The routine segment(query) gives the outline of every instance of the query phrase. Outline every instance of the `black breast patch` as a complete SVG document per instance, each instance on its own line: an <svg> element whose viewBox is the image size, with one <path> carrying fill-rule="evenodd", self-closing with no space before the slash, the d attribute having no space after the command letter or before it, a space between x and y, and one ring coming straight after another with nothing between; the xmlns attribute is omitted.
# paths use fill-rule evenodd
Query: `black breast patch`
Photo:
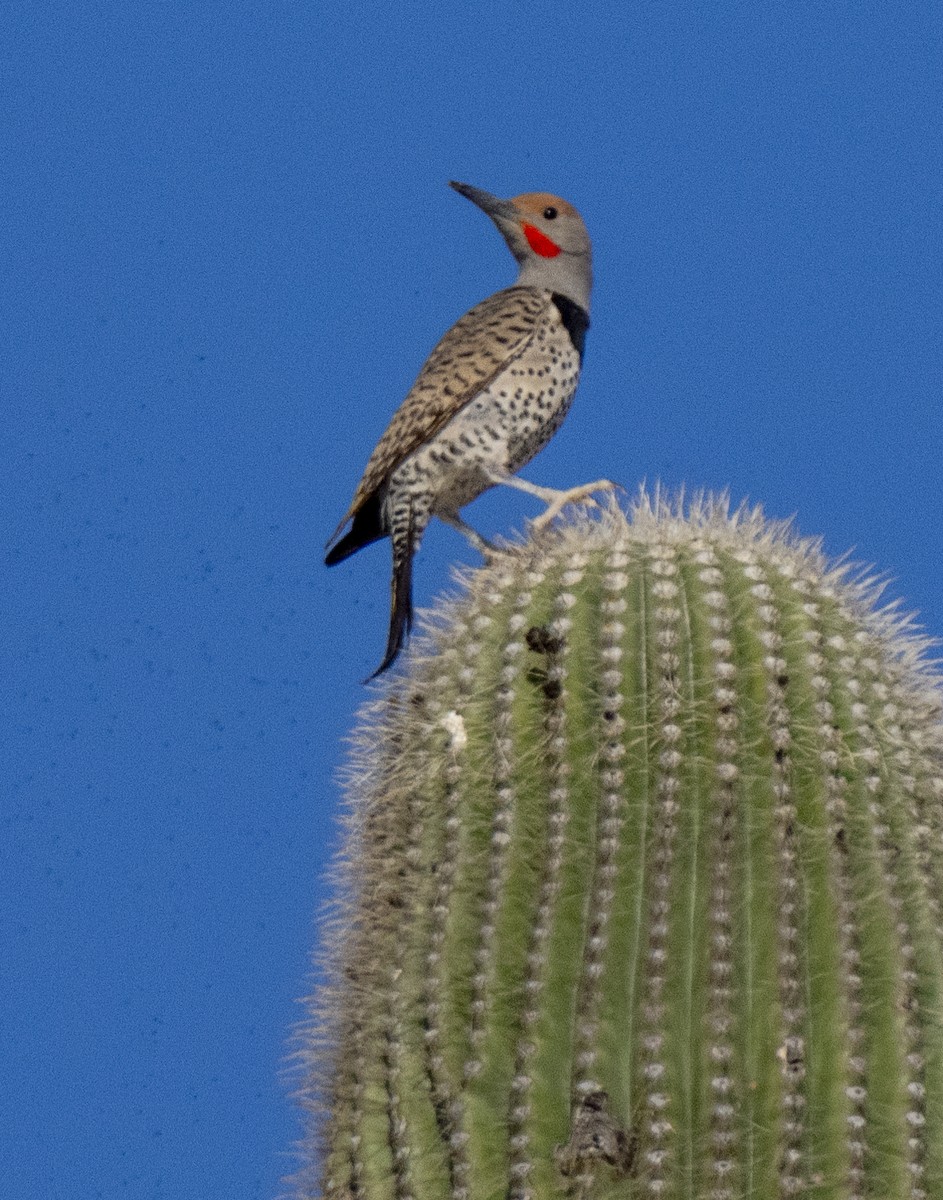
<svg viewBox="0 0 943 1200"><path fill-rule="evenodd" d="M557 293L553 293L552 298L560 313L562 321L579 356L582 363L587 329L590 323L589 316L586 310L564 295Z"/></svg>

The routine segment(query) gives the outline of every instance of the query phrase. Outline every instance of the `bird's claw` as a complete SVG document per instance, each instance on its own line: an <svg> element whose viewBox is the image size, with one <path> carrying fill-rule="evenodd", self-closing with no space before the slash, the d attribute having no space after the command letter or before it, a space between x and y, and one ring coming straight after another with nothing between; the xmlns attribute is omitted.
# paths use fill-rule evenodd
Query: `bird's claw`
<svg viewBox="0 0 943 1200"><path fill-rule="evenodd" d="M566 505L573 503L587 503L595 507L602 507L592 494L596 492L625 492L625 488L619 484L606 479L556 492L543 513L530 521L531 529L537 531L545 529L556 517Z"/></svg>

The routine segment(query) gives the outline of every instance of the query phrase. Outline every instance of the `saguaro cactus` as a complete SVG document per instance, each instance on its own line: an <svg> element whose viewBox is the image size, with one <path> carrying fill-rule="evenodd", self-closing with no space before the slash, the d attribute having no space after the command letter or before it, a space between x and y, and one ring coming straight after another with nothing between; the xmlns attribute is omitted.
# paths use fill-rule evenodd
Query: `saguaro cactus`
<svg viewBox="0 0 943 1200"><path fill-rule="evenodd" d="M688 513L642 498L631 513L586 517L509 551L467 578L463 595L439 607L407 670L364 709L350 766L348 828L329 940L330 973L305 1042L309 1101L327 1109L312 1139L322 1178L301 1183L302 1195L371 1200L542 1200L557 1197L939 1200L943 1195L943 787L940 685L907 621L875 607L876 589L756 512L728 513L722 503L696 503Z"/></svg>

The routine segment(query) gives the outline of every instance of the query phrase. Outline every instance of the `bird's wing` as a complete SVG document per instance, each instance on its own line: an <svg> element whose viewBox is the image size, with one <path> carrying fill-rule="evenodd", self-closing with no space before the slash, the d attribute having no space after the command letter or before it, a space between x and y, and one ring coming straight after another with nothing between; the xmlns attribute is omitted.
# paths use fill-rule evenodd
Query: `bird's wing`
<svg viewBox="0 0 943 1200"><path fill-rule="evenodd" d="M448 330L429 356L415 382L374 449L343 524L359 510L397 466L438 431L445 423L477 396L510 363L524 351L552 300L549 291L530 287L513 287L497 292L471 309Z"/></svg>

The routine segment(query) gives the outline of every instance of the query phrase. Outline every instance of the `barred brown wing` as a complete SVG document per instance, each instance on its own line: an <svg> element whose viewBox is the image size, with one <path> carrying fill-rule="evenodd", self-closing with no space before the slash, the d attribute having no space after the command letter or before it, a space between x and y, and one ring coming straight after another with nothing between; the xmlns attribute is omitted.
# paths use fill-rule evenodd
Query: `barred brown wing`
<svg viewBox="0 0 943 1200"><path fill-rule="evenodd" d="M345 520L354 515L375 492L396 467L440 430L444 424L482 392L502 370L524 352L552 301L549 291L528 287L513 287L497 292L474 307L450 328L432 351L412 387L372 453Z"/></svg>

